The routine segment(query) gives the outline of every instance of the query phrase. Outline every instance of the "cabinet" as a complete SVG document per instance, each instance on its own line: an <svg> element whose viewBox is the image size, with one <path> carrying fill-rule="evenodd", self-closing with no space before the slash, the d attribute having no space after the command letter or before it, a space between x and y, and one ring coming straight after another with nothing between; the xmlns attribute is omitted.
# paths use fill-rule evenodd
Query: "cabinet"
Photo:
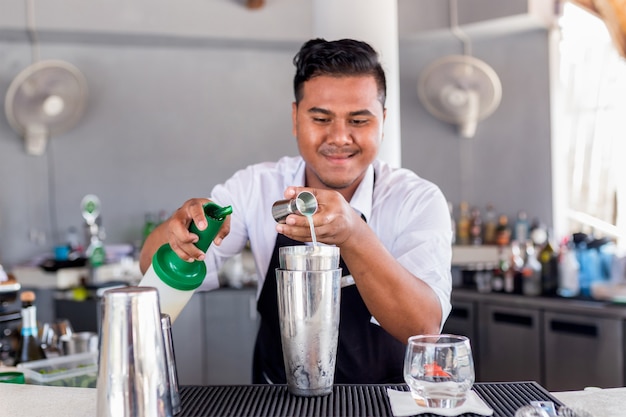
<svg viewBox="0 0 626 417"><path fill-rule="evenodd" d="M477 382L505 382L534 380L550 391L580 390L590 386L609 388L626 386L626 307L599 301L541 297L529 297L505 294L481 294L475 291L455 288L452 294L452 312L444 327L444 331L470 336L475 360Z"/></svg>
<svg viewBox="0 0 626 417"><path fill-rule="evenodd" d="M252 289L235 289L214 291L206 294L204 312L206 319L206 366L205 385L232 384L250 384L252 380L252 361L258 326L258 321L256 307L256 288Z"/></svg>
<svg viewBox="0 0 626 417"><path fill-rule="evenodd" d="M180 385L203 385L206 366L206 321L203 315L203 309L206 293L199 292L193 295L181 312L171 328L174 352L176 363L178 379Z"/></svg>
<svg viewBox="0 0 626 417"><path fill-rule="evenodd" d="M480 368L479 373L482 380L491 382L510 381L541 381L541 328L540 312L532 309L509 307L496 304L486 304L479 307L480 325L478 329L480 346L478 355Z"/></svg>
<svg viewBox="0 0 626 417"><path fill-rule="evenodd" d="M253 350L258 326L258 319L256 309L256 288L239 289L226 288L208 292L195 293L172 326L172 335L178 375L180 385L247 384L251 383Z"/></svg>
<svg viewBox="0 0 626 417"><path fill-rule="evenodd" d="M584 381L586 386L612 387L624 386L624 352L622 343L624 335L624 320L612 318L597 318L575 314L554 313L547 311L544 315L545 343L545 386L550 387L556 387L560 390L577 390L581 389L580 383Z"/></svg>

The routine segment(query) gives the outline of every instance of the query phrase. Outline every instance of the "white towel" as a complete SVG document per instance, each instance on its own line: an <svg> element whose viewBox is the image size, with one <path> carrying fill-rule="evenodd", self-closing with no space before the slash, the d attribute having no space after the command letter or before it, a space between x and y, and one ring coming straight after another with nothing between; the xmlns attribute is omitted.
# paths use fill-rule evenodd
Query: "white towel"
<svg viewBox="0 0 626 417"><path fill-rule="evenodd" d="M393 415L397 417L406 416L410 416L427 413L443 416L457 416L466 413L473 413L486 416L493 415L493 411L472 389L468 393L466 399L463 405L453 408L437 408L425 407L418 405L409 392L395 390L388 388L387 391L389 398Z"/></svg>

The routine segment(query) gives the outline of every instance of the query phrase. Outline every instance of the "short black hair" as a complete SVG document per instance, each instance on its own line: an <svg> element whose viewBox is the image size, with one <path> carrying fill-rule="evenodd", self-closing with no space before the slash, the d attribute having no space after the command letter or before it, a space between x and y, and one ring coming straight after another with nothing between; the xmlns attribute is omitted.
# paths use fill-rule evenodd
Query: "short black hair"
<svg viewBox="0 0 626 417"><path fill-rule="evenodd" d="M350 39L344 39L333 41L327 41L321 38L306 41L292 61L296 67L296 73L294 79L294 90L296 105L302 98L303 83L313 78L322 75L341 77L342 76L350 76L373 75L377 84L378 98L384 109L386 97L386 77L377 53L370 45L362 41Z"/></svg>

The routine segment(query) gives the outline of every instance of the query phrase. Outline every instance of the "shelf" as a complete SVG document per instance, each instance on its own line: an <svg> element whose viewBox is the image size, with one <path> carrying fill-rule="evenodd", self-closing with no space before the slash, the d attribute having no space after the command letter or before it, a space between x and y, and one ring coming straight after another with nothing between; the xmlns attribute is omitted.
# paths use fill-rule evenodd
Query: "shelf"
<svg viewBox="0 0 626 417"><path fill-rule="evenodd" d="M482 263L486 264L487 263L497 264L498 260L498 246L492 245L478 245L474 246L468 245L456 245L452 247L452 267L462 267Z"/></svg>

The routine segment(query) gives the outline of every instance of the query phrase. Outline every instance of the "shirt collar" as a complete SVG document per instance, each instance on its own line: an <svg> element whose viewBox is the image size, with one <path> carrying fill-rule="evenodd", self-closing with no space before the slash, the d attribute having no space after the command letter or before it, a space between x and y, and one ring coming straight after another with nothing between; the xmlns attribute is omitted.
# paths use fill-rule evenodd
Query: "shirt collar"
<svg viewBox="0 0 626 417"><path fill-rule="evenodd" d="M372 201L374 182L374 167L370 164L367 169L363 179L357 188L350 202L351 207L364 216L367 222L370 218L372 207ZM294 176L294 180L299 182L303 187L305 183L305 169L306 163L302 160Z"/></svg>
<svg viewBox="0 0 626 417"><path fill-rule="evenodd" d="M351 207L364 216L366 221L369 221L372 208L372 202L374 183L374 167L370 164L363 179L357 188L350 202Z"/></svg>
<svg viewBox="0 0 626 417"><path fill-rule="evenodd" d="M304 187L305 185L305 170L306 164L304 160L300 158L300 162L295 173L294 178L294 185L298 185Z"/></svg>

